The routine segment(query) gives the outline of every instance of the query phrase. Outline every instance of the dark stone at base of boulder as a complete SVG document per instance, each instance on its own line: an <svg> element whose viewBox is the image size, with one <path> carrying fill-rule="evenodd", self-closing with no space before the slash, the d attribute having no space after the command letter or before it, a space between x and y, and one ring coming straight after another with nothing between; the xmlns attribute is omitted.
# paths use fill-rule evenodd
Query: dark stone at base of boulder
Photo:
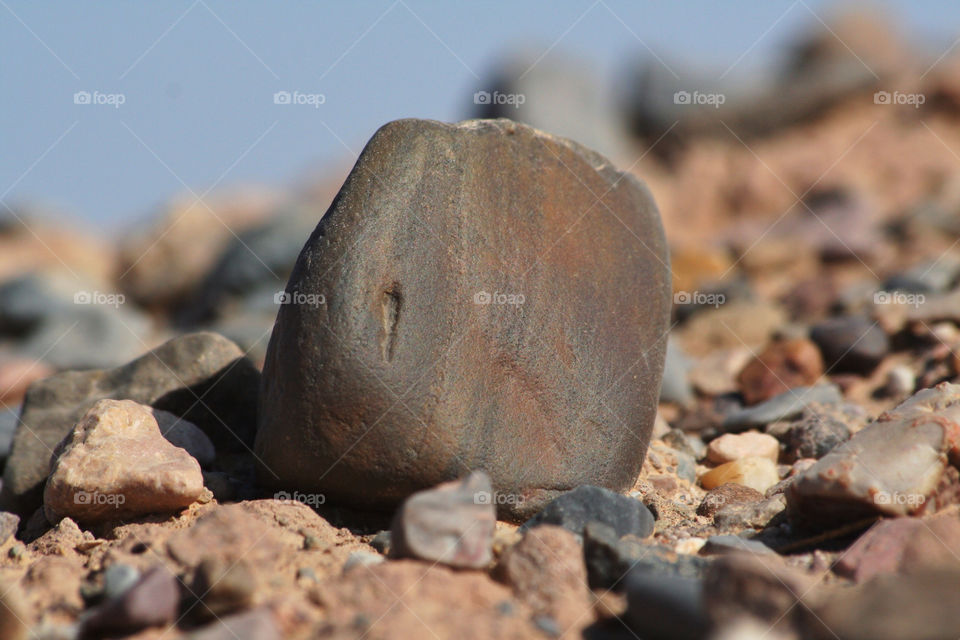
<svg viewBox="0 0 960 640"><path fill-rule="evenodd" d="M551 524L563 527L578 535L582 534L588 523L599 522L612 528L618 537L630 534L642 539L653 533L655 520L649 509L640 501L603 488L585 485L564 494L550 502L543 510L524 524L521 530L527 530L539 524Z"/></svg>
<svg viewBox="0 0 960 640"><path fill-rule="evenodd" d="M593 521L584 530L584 556L587 567L589 586L594 589L609 589L618 591L624 589L624 578L633 571L652 576L699 578L710 561L699 557L676 553L668 547L646 543L631 536L618 538L613 528Z"/></svg>

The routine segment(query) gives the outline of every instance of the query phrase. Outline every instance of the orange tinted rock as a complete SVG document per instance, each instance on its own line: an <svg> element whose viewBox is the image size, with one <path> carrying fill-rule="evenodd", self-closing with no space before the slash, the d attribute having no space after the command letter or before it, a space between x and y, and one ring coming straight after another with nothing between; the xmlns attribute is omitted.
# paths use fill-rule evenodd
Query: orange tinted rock
<svg viewBox="0 0 960 640"><path fill-rule="evenodd" d="M189 454L164 438L150 408L130 400L100 400L90 409L55 451L50 474L44 493L44 511L49 521L58 522L62 516L69 516L80 522L96 522L122 519L144 514L175 511L187 507L197 499L203 490L203 479L199 463Z"/></svg>
<svg viewBox="0 0 960 640"><path fill-rule="evenodd" d="M814 343L806 339L792 339L772 343L745 366L738 376L738 383L747 405L758 404L792 388L813 385L823 373L824 364L819 350Z"/></svg>

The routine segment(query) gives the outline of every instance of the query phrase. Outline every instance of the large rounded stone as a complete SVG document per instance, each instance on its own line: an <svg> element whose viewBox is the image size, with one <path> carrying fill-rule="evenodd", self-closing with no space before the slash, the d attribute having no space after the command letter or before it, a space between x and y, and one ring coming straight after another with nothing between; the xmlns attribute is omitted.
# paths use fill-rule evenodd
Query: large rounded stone
<svg viewBox="0 0 960 640"><path fill-rule="evenodd" d="M657 209L645 186L587 148L507 120L479 120L453 124L405 119L382 127L367 145L336 199L308 240L292 273L269 345L261 391L261 416L256 443L262 483L323 493L332 501L389 509L414 492L483 468L492 478L501 515L524 519L562 492L587 483L621 490L632 484L640 470L654 420L664 358L671 291L666 245Z"/></svg>

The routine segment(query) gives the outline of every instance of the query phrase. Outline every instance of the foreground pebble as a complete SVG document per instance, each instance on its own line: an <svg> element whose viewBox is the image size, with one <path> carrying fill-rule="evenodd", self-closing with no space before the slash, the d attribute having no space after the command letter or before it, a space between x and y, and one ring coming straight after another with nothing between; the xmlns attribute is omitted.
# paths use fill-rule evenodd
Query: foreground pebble
<svg viewBox="0 0 960 640"><path fill-rule="evenodd" d="M391 554L397 557L410 557L462 568L484 568L492 559L492 543L496 520L492 489L489 477L483 472L474 472L464 479L442 484L432 489L416 493L405 501L396 514L391 531Z"/></svg>
<svg viewBox="0 0 960 640"><path fill-rule="evenodd" d="M770 435L752 431L740 434L725 434L711 441L707 448L707 459L714 464L722 464L749 457L767 458L776 463L779 456L780 448L778 440Z"/></svg>
<svg viewBox="0 0 960 640"><path fill-rule="evenodd" d="M157 422L149 408L129 400L101 400L90 409L54 452L50 476L44 492L44 513L51 523L68 516L79 522L89 523L126 518L145 514L177 511L192 504L203 492L203 478L199 463L184 450L174 446L161 435Z"/></svg>
<svg viewBox="0 0 960 640"><path fill-rule="evenodd" d="M126 635L150 627L170 624L177 619L180 596L180 590L177 578L162 566L157 566L145 573L140 580L122 595L105 603L98 608L83 622L81 636L85 638L91 638L115 635Z"/></svg>

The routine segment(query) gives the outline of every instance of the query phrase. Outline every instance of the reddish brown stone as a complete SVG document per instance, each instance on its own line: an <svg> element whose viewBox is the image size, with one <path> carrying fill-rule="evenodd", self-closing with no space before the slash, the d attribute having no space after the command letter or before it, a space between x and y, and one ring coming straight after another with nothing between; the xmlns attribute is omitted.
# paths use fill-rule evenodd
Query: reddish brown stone
<svg viewBox="0 0 960 640"><path fill-rule="evenodd" d="M497 575L513 588L516 597L531 607L535 614L549 616L557 622L562 630L573 628L579 622L588 622L592 616L591 601L587 584L587 572L582 549L574 534L561 527L550 525L541 525L528 531L520 542L507 550L497 567Z"/></svg>
<svg viewBox="0 0 960 640"><path fill-rule="evenodd" d="M641 181L617 171L607 159L576 144L506 120L474 120L455 125L403 119L384 126L373 136L334 202L304 247L286 289L291 303L281 306L265 360L257 441L261 481L282 488L322 492L332 501L389 510L412 493L479 469L487 471L501 496L500 513L518 519L531 515L559 493L587 483L619 490L630 487L640 471L655 416L670 310L670 278L666 245L654 201Z"/></svg>
<svg viewBox="0 0 960 640"><path fill-rule="evenodd" d="M818 347L807 339L792 339L774 342L745 366L738 376L738 382L745 401L749 405L758 404L792 388L813 385L823 373L823 361Z"/></svg>
<svg viewBox="0 0 960 640"><path fill-rule="evenodd" d="M697 515L712 517L723 507L729 505L758 502L763 499L763 494L753 488L739 484L731 483L726 483L708 492L704 497L697 509Z"/></svg>

